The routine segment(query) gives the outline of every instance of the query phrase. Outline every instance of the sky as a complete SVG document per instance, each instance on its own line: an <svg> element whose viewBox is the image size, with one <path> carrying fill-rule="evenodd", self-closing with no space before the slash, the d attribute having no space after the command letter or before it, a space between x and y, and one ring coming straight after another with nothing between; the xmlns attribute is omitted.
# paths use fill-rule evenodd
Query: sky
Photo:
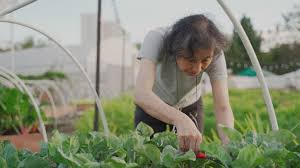
<svg viewBox="0 0 300 168"><path fill-rule="evenodd" d="M216 23L220 30L226 33L231 33L233 29L232 24L222 9L218 4L216 0L131 0L116 0L121 22L129 34L132 42L141 42L148 31L156 27L169 26L179 19L190 14L203 13L207 15ZM72 45L80 43L80 13L97 13L98 0L38 0L38 1L17 11L13 14L15 19L38 27L50 34L65 45ZM258 30L266 30L274 28L276 24L283 24L282 14L291 10L295 4L300 4L300 0L224 0L232 10L236 17L240 18L244 15L250 17L255 29ZM38 39L44 39L42 36L19 26L14 26L15 31L14 36L15 41L20 41L29 36L33 36ZM103 20L115 20L111 0L102 0L102 16ZM10 39L10 26L5 23L0 23L0 44Z"/></svg>

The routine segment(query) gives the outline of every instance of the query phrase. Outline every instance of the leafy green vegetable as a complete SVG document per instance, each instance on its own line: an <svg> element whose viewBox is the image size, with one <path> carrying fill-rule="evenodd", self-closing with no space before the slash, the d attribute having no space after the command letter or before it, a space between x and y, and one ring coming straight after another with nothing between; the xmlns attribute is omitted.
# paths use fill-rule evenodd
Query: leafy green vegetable
<svg viewBox="0 0 300 168"><path fill-rule="evenodd" d="M21 79L30 80L41 80L45 79L49 80L64 79L68 79L67 75L65 73L57 71L48 71L44 73L39 75L18 75Z"/></svg>
<svg viewBox="0 0 300 168"><path fill-rule="evenodd" d="M24 150L18 151L7 141L0 143L0 166L4 168L37 168L41 167L52 168L151 168L188 168L192 167L229 168L272 168L283 167L292 168L300 166L300 147L297 141L297 137L288 130L282 130L266 133L249 132L242 134L236 130L227 128L223 128L228 135L232 140L228 144L223 145L217 142L203 143L200 146L207 156L206 159L196 159L196 155L193 151L183 152L179 151L176 136L173 132L166 132L155 134L152 137L153 132L152 128L142 123L140 123L135 131L118 137L113 135L106 136L101 133L94 132L86 133L77 133L71 136L67 136L54 131L50 142L41 144L41 152L35 153Z"/></svg>
<svg viewBox="0 0 300 168"><path fill-rule="evenodd" d="M0 134L10 134L21 133L22 129L25 128L30 128L37 120L37 115L35 110L29 98L29 96L15 88L8 88L0 85Z"/></svg>

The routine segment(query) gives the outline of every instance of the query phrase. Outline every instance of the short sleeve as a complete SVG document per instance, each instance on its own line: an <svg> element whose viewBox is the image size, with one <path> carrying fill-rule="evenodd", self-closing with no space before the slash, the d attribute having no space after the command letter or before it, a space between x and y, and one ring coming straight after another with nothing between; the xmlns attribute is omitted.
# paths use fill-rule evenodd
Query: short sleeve
<svg viewBox="0 0 300 168"><path fill-rule="evenodd" d="M161 56L161 51L163 44L163 34L160 32L152 30L153 31L149 31L145 37L141 46L137 59L141 60L143 58L149 59L155 63L157 63Z"/></svg>
<svg viewBox="0 0 300 168"><path fill-rule="evenodd" d="M227 79L228 75L227 72L227 68L225 58L223 51L219 54L220 55L215 56L212 62L206 70L206 72L208 75L211 81L216 80L222 80Z"/></svg>

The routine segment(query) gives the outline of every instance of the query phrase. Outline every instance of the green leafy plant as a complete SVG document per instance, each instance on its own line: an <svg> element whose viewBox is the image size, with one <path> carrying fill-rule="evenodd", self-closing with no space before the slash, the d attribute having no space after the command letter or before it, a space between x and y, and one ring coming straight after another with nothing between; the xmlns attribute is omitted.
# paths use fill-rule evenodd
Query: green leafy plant
<svg viewBox="0 0 300 168"><path fill-rule="evenodd" d="M40 152L35 154L28 152L26 156L18 154L12 145L4 141L0 146L0 167L5 167L5 166L13 168L21 167L20 165L27 167L28 162L24 163L29 158L36 157L32 164L38 165L47 164L43 166L56 168L67 167L78 168L85 167L92 168L96 167L113 168L128 168L141 167L145 168L156 167L186 167L189 163L189 161L195 161L195 155L191 150L185 153L181 152L177 149L176 136L174 133L167 132L155 134L153 139L149 139L153 132L152 128L144 124L140 124L136 130L127 135L123 135L119 137L113 135L105 136L103 134L94 132L86 133L79 133L72 136L68 136L55 132L51 140L48 144L43 144ZM20 154L24 154L23 150ZM9 153L10 157L6 157Z"/></svg>
<svg viewBox="0 0 300 168"><path fill-rule="evenodd" d="M230 89L229 92L230 98L230 102L235 119L235 128L239 131L243 133L248 131L255 130L259 133L262 133L270 131L268 114L264 100L262 96L261 90L257 89L249 89L245 90L237 89ZM280 128L287 129L291 131L299 137L300 135L300 100L300 91L278 90L272 90L270 91L279 127ZM216 126L215 115L214 117L213 99L211 93L204 96L205 124L205 128L204 135L213 138Z"/></svg>
<svg viewBox="0 0 300 168"><path fill-rule="evenodd" d="M106 136L98 132L82 133L77 133L71 136L68 136L55 132L48 144L42 144L40 153L33 153L29 151L16 151L12 145L7 142L0 143L0 167L21 168L25 167L38 168L38 166L53 168L79 168L83 167L90 168L191 168L189 167L197 168L202 167L209 168L241 168L274 168L281 167L292 168L300 166L300 147L298 143L299 139L294 134L287 130L271 131L268 133L258 133L251 131L243 134L236 130L223 127L224 131L231 140L228 144L224 145L217 142L205 142L200 145L201 149L205 151L206 159L198 159L193 151L183 152L179 151L176 134L172 132L165 132L154 134L152 128L142 123L140 123L135 131L125 135L116 136L112 135Z"/></svg>
<svg viewBox="0 0 300 168"><path fill-rule="evenodd" d="M23 93L17 89L15 88L8 88L0 85L0 134L16 134L26 133L30 131L33 127L34 126L36 126L37 117L36 112L32 105L28 95Z"/></svg>
<svg viewBox="0 0 300 168"><path fill-rule="evenodd" d="M44 73L39 75L18 75L21 79L30 80L41 80L45 79L50 80L56 80L56 79L60 80L64 79L68 79L68 77L63 72L55 71L48 71Z"/></svg>

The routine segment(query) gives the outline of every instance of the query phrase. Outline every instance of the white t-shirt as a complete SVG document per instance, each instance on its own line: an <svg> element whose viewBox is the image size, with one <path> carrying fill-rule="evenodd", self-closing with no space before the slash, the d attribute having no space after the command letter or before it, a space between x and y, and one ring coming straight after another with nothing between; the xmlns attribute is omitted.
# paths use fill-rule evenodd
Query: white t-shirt
<svg viewBox="0 0 300 168"><path fill-rule="evenodd" d="M166 103L172 106L178 106L182 108L193 103L198 100L201 95L200 86L200 82L203 75L203 72L195 77L189 76L185 74L178 67L174 56L166 56L161 52L165 35L169 32L170 28L166 27L167 28L158 28L154 30L149 31L145 37L140 50L138 57L138 59L148 59L152 61L156 64L156 76L153 88L153 92L159 97ZM214 56L212 62L205 71L208 75L211 81L216 80L222 80L227 79L227 71L224 53L222 51L221 54ZM184 103L180 103L180 101L184 101Z"/></svg>

